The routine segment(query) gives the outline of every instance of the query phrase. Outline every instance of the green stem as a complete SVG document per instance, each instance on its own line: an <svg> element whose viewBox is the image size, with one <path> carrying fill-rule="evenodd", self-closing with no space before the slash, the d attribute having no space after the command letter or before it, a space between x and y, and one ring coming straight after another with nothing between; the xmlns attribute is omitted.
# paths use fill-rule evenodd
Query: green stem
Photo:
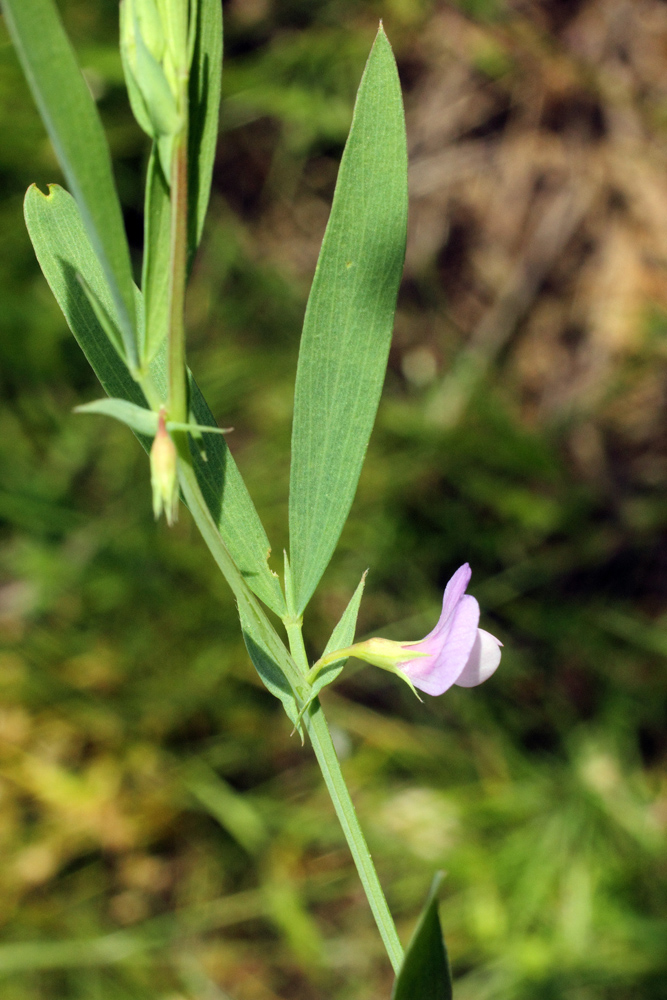
<svg viewBox="0 0 667 1000"><path fill-rule="evenodd" d="M395 974L400 970L403 959L403 950L385 897L336 754L326 719L318 698L304 714L304 722L326 785L352 855L363 887ZM304 674L308 674L309 666L304 645L300 620L284 619L293 658Z"/></svg>
<svg viewBox="0 0 667 1000"><path fill-rule="evenodd" d="M397 972L402 963L403 951L386 901L337 758L322 708L317 700L305 714L304 719L318 763L350 849L372 911L393 968ZM292 687L302 699L307 699L303 675L309 667L303 641L300 622L286 621L290 641L291 657L235 564L220 535L202 495L191 460L186 433L178 432L173 435L179 452L180 483L185 500L205 542L245 613L260 619L272 638L272 654L287 676Z"/></svg>
<svg viewBox="0 0 667 1000"><path fill-rule="evenodd" d="M394 972L398 974L403 962L403 950L385 897L348 789L344 779L324 714L317 698L303 718L324 779L353 858L366 895Z"/></svg>
<svg viewBox="0 0 667 1000"><path fill-rule="evenodd" d="M192 462L186 432L172 432L178 453L180 486L186 503L208 548L235 595L241 615L260 624L267 639L267 650L283 672L302 707L308 700L308 686L305 679L309 666L302 636L301 619L290 613L285 619L292 656L288 652L232 558L203 498ZM303 717L321 770L393 968L398 973L403 959L402 948L335 752L326 720L319 702L315 700ZM186 123L175 145L171 168L171 220L168 347L168 411L171 421L186 423L188 416L184 316L186 276L188 191L187 180L187 112ZM151 405L155 405L156 390L147 376L142 382Z"/></svg>
<svg viewBox="0 0 667 1000"><path fill-rule="evenodd" d="M169 388L168 411L170 419L179 422L186 422L188 414L185 360L185 337L184 316L186 279L188 190L187 123L182 130L175 144L171 165L171 221L168 332L168 376Z"/></svg>
<svg viewBox="0 0 667 1000"><path fill-rule="evenodd" d="M290 648L293 657L298 666L303 670L305 676L307 677L309 670L307 655L303 639L301 619L294 619L287 616L282 619L287 633Z"/></svg>
<svg viewBox="0 0 667 1000"><path fill-rule="evenodd" d="M245 614L260 620L272 640L271 652L299 698L305 703L308 696L304 683L308 667L300 620L286 616L285 623L290 643L291 657L238 569L221 536L202 495L193 465L185 432L174 432L173 436L179 455L179 477L184 499L207 546ZM304 719L320 769L348 844L386 950L395 972L401 969L403 950L352 801L344 779L322 708L317 698L305 714ZM144 391L151 394L152 386L144 385Z"/></svg>

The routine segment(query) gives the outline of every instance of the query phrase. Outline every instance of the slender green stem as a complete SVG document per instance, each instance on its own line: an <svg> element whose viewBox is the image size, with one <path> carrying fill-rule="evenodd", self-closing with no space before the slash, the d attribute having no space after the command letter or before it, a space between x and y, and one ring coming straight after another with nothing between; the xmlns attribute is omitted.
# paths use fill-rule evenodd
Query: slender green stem
<svg viewBox="0 0 667 1000"><path fill-rule="evenodd" d="M168 410L170 418L177 422L186 422L188 414L186 373L185 368L185 338L184 315L186 281L188 188L187 123L175 144L171 165L171 216L168 339L168 373L169 391Z"/></svg>
<svg viewBox="0 0 667 1000"><path fill-rule="evenodd" d="M302 626L301 619L293 619L287 616L282 619L288 636L291 653L297 664L303 671L305 676L307 676L309 668L307 656L303 639Z"/></svg>
<svg viewBox="0 0 667 1000"><path fill-rule="evenodd" d="M363 887L395 974L400 970L403 959L403 950L386 900L348 789L344 779L323 711L317 698L305 714L304 721L325 782L352 855Z"/></svg>
<svg viewBox="0 0 667 1000"><path fill-rule="evenodd" d="M303 700L308 699L304 675L309 667L303 641L300 622L286 621L289 636L292 659L231 557L203 498L192 463L185 432L176 432L174 436L179 453L180 482L184 497L203 538L244 612L260 619L272 638L272 652L296 693ZM335 752L325 717L319 701L315 700L303 717L321 770L390 960L395 971L400 968L403 956L402 948Z"/></svg>
<svg viewBox="0 0 667 1000"><path fill-rule="evenodd" d="M326 719L318 698L304 714L304 721L322 774L354 861L367 898L394 971L398 973L403 961L403 950L385 897L336 754ZM302 636L301 621L284 619L293 658L302 671L307 675L309 667Z"/></svg>

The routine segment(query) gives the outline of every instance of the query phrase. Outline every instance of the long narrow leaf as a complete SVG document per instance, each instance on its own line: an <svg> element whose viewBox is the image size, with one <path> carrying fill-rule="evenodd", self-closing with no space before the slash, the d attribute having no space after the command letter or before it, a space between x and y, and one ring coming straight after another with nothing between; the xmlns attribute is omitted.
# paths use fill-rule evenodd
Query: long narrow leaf
<svg viewBox="0 0 667 1000"><path fill-rule="evenodd" d="M352 504L381 393L392 330L396 298L404 258L407 214L407 161L404 116L399 82L392 50L380 27L359 88L351 130L342 159L331 214L325 234L305 316L296 381L289 508L291 560L297 610L302 613L330 559Z"/></svg>
<svg viewBox="0 0 667 1000"><path fill-rule="evenodd" d="M129 251L112 171L108 146L94 102L76 63L75 56L52 0L3 0L3 12L29 84L66 179L77 202L89 239L101 262L111 294L128 361L134 367L137 363L135 307Z"/></svg>
<svg viewBox="0 0 667 1000"><path fill-rule="evenodd" d="M77 277L81 276L116 322L117 317L105 277L86 235L82 220L72 197L59 186L53 184L47 197L34 186L28 189L24 207L27 227L40 265L71 329L108 395L146 407L145 397L105 335ZM192 444L193 461L204 496L225 543L254 593L278 614L284 613L284 603L278 579L268 568L269 542L239 471L222 437L209 435L206 440L206 461L196 445ZM196 383L191 380L191 405L196 424L215 427L216 423ZM159 390L166 385L164 351L160 351L150 369ZM136 290L138 304L141 309L141 294Z"/></svg>
<svg viewBox="0 0 667 1000"><path fill-rule="evenodd" d="M220 0L197 0L197 31L189 80L188 191L188 261L191 262L200 240L209 200L218 129L221 86L222 60L222 5Z"/></svg>

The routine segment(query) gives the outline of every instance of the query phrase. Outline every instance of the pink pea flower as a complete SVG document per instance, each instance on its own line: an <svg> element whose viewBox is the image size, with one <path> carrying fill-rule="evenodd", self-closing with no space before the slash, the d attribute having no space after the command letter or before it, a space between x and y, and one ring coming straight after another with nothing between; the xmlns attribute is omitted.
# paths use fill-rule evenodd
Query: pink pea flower
<svg viewBox="0 0 667 1000"><path fill-rule="evenodd" d="M444 595L442 611L437 625L425 638L417 642L402 642L376 637L327 654L314 665L307 678L312 684L323 669L350 656L354 656L398 675L414 690L419 689L430 695L438 696L455 684L464 687L474 687L489 679L500 663L502 643L492 635L478 627L480 612L477 600L465 592L471 576L470 566L466 563L457 570L447 584Z"/></svg>
<svg viewBox="0 0 667 1000"><path fill-rule="evenodd" d="M442 694L454 684L464 687L474 687L489 679L500 663L502 642L478 626L480 611L477 599L465 593L471 576L470 566L466 563L455 572L446 586L440 618L434 629L423 639L415 643L401 643L405 655L411 651L422 655L398 662L397 666L411 680L413 685L428 694L435 696Z"/></svg>

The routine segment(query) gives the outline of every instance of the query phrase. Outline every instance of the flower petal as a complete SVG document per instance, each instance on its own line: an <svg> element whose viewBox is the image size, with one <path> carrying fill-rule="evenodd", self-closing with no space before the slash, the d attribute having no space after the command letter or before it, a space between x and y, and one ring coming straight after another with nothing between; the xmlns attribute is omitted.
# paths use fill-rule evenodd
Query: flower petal
<svg viewBox="0 0 667 1000"><path fill-rule="evenodd" d="M465 667L476 639L480 611L478 603L475 598L465 594L458 599L458 603L447 624L438 634L432 633L420 642L404 646L406 653L410 649L431 654L428 658L423 657L400 664L401 669L412 681L415 687L431 695L440 695L454 684Z"/></svg>
<svg viewBox="0 0 667 1000"><path fill-rule="evenodd" d="M455 572L448 582L444 591L442 610L438 621L433 630L429 632L423 641L440 636L443 630L449 623L453 613L464 595L471 577L471 570L469 564L465 563Z"/></svg>
<svg viewBox="0 0 667 1000"><path fill-rule="evenodd" d="M458 686L467 687L474 687L484 682L494 673L500 663L502 643L491 634L481 629L477 629L477 634L468 659L461 673L455 681Z"/></svg>
<svg viewBox="0 0 667 1000"><path fill-rule="evenodd" d="M456 607L463 596L471 579L471 571L469 563L465 563L453 574L446 586L443 599L443 604L442 615L450 615Z"/></svg>

